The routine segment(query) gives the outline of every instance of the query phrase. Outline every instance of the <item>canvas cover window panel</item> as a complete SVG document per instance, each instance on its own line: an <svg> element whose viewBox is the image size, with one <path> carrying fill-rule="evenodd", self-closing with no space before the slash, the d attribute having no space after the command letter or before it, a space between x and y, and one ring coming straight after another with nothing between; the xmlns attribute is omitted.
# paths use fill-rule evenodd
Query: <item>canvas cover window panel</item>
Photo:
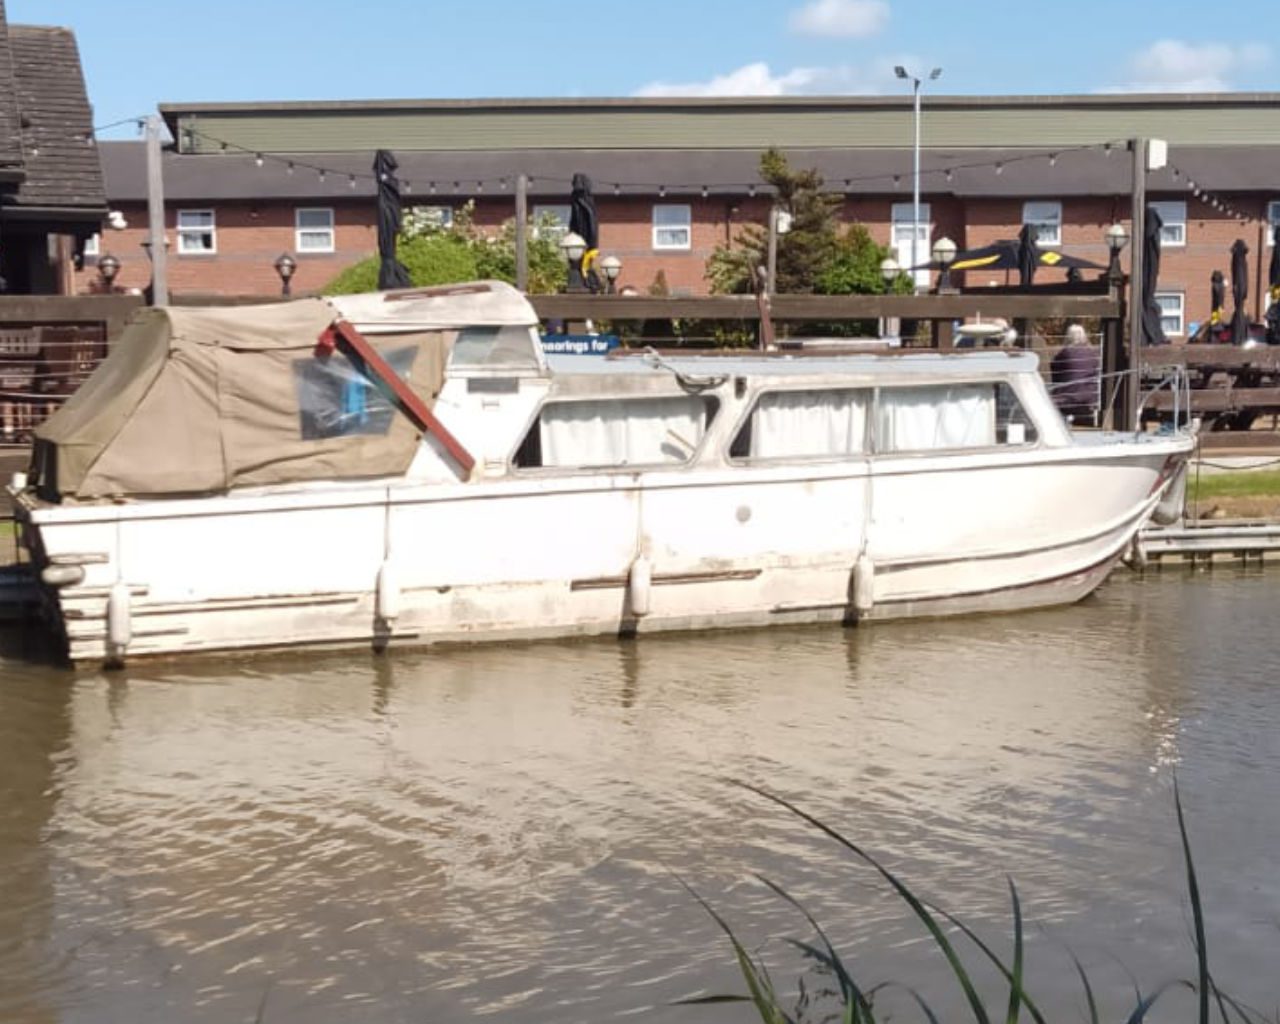
<svg viewBox="0 0 1280 1024"><path fill-rule="evenodd" d="M292 362L299 409L300 435L304 441L358 435L383 436L389 431L396 412L394 404L378 382L372 379L343 353L337 352L327 358L302 358ZM417 347L402 347L385 353L384 358L398 376L407 381L410 377L417 352Z"/></svg>

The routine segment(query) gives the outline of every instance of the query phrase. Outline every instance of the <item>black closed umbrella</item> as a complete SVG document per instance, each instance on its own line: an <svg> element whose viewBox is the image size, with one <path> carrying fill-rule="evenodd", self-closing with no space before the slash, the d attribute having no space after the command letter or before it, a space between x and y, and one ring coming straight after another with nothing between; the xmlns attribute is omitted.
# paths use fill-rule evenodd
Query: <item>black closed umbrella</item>
<svg viewBox="0 0 1280 1024"><path fill-rule="evenodd" d="M590 179L586 174L579 172L573 175L572 182L569 230L583 238L586 247L582 262L582 273L585 285L593 292L600 292L600 279L594 265L598 257L599 225Z"/></svg>
<svg viewBox="0 0 1280 1024"><path fill-rule="evenodd" d="M1146 345L1161 345L1169 343L1162 326L1162 310L1156 300L1156 289L1158 281L1161 249L1160 236L1163 222L1156 209L1148 206L1146 210L1143 244L1143 261L1141 286L1142 324L1142 342Z"/></svg>
<svg viewBox="0 0 1280 1024"><path fill-rule="evenodd" d="M1041 254L1035 236L1035 227L1030 224L1024 224L1018 236L1018 262L1019 282L1021 287L1028 288L1032 285L1036 269L1040 263Z"/></svg>
<svg viewBox="0 0 1280 1024"><path fill-rule="evenodd" d="M1247 340L1249 320L1245 308L1245 303L1248 293L1248 245L1241 239L1236 239L1231 248L1231 286L1234 308L1231 326L1231 338L1234 345L1242 345Z"/></svg>
<svg viewBox="0 0 1280 1024"><path fill-rule="evenodd" d="M1221 323L1223 310L1225 305L1225 279L1223 273L1219 270L1214 270L1211 276L1211 302L1210 333L1209 338L1211 342L1216 340L1216 330Z"/></svg>
<svg viewBox="0 0 1280 1024"><path fill-rule="evenodd" d="M378 280L379 290L411 287L412 283L408 271L398 259L396 253L397 238L401 227L402 211L399 183L395 173L398 168L398 163L390 151L379 149L376 153L373 167L377 185L378 248L380 260Z"/></svg>

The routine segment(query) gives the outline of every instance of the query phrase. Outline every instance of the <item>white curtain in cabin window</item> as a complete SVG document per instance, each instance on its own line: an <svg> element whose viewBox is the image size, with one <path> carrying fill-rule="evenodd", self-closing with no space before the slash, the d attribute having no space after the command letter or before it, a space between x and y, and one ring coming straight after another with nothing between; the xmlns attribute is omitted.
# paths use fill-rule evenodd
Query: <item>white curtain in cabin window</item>
<svg viewBox="0 0 1280 1024"><path fill-rule="evenodd" d="M878 451L894 452L986 447L996 444L996 407L994 391L990 385L960 385L956 386L884 389L879 392L876 418Z"/></svg>
<svg viewBox="0 0 1280 1024"><path fill-rule="evenodd" d="M752 419L751 455L755 458L842 456L862 453L865 447L867 391L826 390L764 393L760 397Z"/></svg>
<svg viewBox="0 0 1280 1024"><path fill-rule="evenodd" d="M692 396L682 397L553 403L543 408L540 418L540 436L543 467L604 467L676 464L686 462L701 440L705 427L705 405L702 399Z"/></svg>

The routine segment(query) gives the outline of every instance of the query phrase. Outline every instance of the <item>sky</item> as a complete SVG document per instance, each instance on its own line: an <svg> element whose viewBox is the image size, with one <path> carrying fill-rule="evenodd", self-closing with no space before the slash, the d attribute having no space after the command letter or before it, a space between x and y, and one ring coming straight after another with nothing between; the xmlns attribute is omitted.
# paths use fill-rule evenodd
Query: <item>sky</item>
<svg viewBox="0 0 1280 1024"><path fill-rule="evenodd" d="M905 90L892 74L897 63L924 77L935 66L944 70L925 94L966 94L1280 90L1280 44L1270 44L1274 0L1238 0L1220 7L1200 0L834 0L646 0L642 3L580 3L497 0L445 3L432 0L6 0L10 23L64 25L76 31L97 127L133 119L166 102L481 97L566 97L672 95L896 94ZM127 137L135 130L128 124L99 133L103 137Z"/></svg>

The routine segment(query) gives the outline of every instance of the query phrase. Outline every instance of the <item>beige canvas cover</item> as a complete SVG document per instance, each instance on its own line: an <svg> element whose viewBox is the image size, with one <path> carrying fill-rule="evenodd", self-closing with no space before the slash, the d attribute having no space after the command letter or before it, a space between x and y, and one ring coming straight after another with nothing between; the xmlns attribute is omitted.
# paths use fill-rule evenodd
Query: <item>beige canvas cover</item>
<svg viewBox="0 0 1280 1024"><path fill-rule="evenodd" d="M217 493L236 487L321 479L347 479L404 473L412 459L420 436L410 420L394 411L382 391L343 354L317 355L317 339L339 312L324 299L247 307L148 309L140 312L113 346L108 358L64 407L37 430L37 465L57 478L38 481L43 491L76 498ZM418 330L379 334L374 345L429 406L439 392L455 330Z"/></svg>

